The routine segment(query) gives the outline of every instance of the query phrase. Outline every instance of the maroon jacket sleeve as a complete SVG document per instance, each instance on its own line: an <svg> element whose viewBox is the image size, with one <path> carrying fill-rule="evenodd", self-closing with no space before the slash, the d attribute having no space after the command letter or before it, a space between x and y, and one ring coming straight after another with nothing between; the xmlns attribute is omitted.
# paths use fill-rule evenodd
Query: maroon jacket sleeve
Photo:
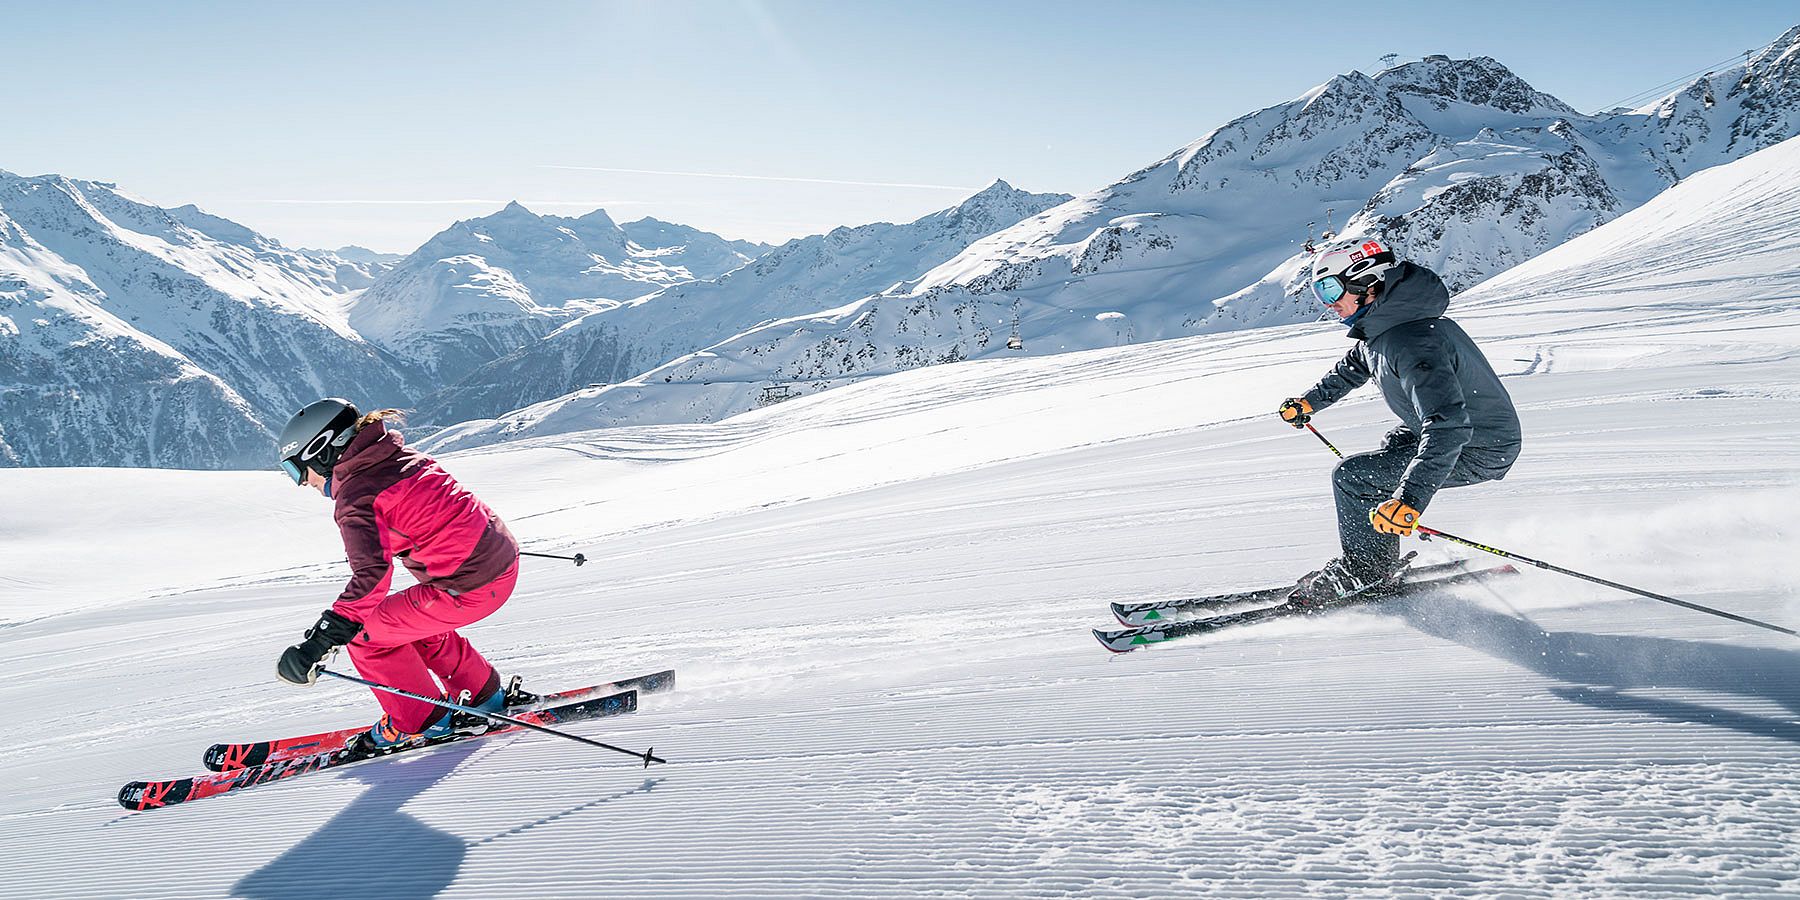
<svg viewBox="0 0 1800 900"><path fill-rule="evenodd" d="M338 511L337 519L352 574L350 581L332 607L335 612L360 623L366 621L368 611L386 596L392 576L392 560L383 546L374 508L375 493L362 493Z"/></svg>

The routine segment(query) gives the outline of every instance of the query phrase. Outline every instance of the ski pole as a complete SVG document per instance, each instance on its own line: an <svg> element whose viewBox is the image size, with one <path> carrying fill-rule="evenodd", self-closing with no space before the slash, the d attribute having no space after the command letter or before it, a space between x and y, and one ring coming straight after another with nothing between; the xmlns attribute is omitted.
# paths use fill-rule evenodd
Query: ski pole
<svg viewBox="0 0 1800 900"><path fill-rule="evenodd" d="M1800 637L1799 631L1710 607L1686 601L1568 569L1490 546L1429 527L1421 523L1414 526L1423 541L1434 536L1542 569L1577 578L1648 598L1793 636ZM1306 427L1319 437L1332 452L1342 458L1342 454L1309 423Z"/></svg>
<svg viewBox="0 0 1800 900"><path fill-rule="evenodd" d="M487 712L445 700L428 697L360 678L321 668L318 673L379 690L433 704L437 706L480 716L490 721L499 721L643 759L647 769L651 762L664 763L668 761L653 755L653 748L640 753L494 712Z"/></svg>
<svg viewBox="0 0 1800 900"><path fill-rule="evenodd" d="M567 560L573 561L577 568L586 562L586 558L582 553L577 553L572 556L525 551L521 551L519 555L526 556Z"/></svg>
<svg viewBox="0 0 1800 900"><path fill-rule="evenodd" d="M1341 459L1343 455L1327 438L1312 425L1309 422L1304 426L1315 435L1335 455Z"/></svg>
<svg viewBox="0 0 1800 900"><path fill-rule="evenodd" d="M1416 526L1422 540L1437 537L1543 569L1578 578L1648 598L1793 636L1800 636L1798 631L1729 612L1656 593L1572 570L1489 546L1420 524Z"/></svg>

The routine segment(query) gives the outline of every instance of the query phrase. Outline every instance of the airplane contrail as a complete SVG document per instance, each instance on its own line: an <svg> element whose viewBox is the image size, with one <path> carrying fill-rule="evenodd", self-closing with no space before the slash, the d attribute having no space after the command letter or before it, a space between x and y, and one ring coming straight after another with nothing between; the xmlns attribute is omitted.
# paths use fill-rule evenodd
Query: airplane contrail
<svg viewBox="0 0 1800 900"><path fill-rule="evenodd" d="M538 167L551 169L665 176L822 184L871 187L920 189L973 192L981 189L962 186L914 183L897 183L740 174L694 172L587 166L555 165L544 164Z"/></svg>
<svg viewBox="0 0 1800 900"><path fill-rule="evenodd" d="M466 199L262 199L241 201L237 202L289 205L504 205L514 201L501 199L470 198ZM538 200L525 199L516 201L527 206L570 206L592 208L608 206L641 205L648 201L619 199L597 200Z"/></svg>

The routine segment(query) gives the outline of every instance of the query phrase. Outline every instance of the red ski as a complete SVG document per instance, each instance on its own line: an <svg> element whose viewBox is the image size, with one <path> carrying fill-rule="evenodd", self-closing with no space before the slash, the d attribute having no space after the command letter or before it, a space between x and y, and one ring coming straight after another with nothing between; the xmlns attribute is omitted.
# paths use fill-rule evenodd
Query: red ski
<svg viewBox="0 0 1800 900"><path fill-rule="evenodd" d="M517 725L503 725L483 731L453 734L436 740L406 745L372 753L358 753L342 748L289 758L240 769L193 777L158 781L137 781L126 784L118 793L118 803L130 810L147 810L205 798L308 773L439 745L501 734L521 732L527 730ZM637 690L625 691L524 713L513 717L522 721L544 726L629 713L637 709Z"/></svg>
<svg viewBox="0 0 1800 900"><path fill-rule="evenodd" d="M342 749L358 734L370 728L367 724L315 734L266 741L214 744L203 755L204 766L213 771L226 772ZM644 676L544 695L523 694L519 700L508 703L504 713L517 716L519 712L573 703L630 689L644 695L673 689L675 672L667 670ZM508 695L518 693L516 688L509 687Z"/></svg>

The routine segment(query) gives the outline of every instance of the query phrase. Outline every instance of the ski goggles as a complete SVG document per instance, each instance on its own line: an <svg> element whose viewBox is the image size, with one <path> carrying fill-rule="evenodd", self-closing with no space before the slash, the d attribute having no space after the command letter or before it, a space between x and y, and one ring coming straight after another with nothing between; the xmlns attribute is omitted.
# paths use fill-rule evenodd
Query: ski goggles
<svg viewBox="0 0 1800 900"><path fill-rule="evenodd" d="M1328 306L1337 303L1348 291L1349 284L1340 276L1336 275L1332 275L1312 281L1311 288L1316 298L1323 304Z"/></svg>
<svg viewBox="0 0 1800 900"><path fill-rule="evenodd" d="M305 476L304 471L294 459L284 459L280 461L280 467L294 482L297 486L305 484Z"/></svg>

